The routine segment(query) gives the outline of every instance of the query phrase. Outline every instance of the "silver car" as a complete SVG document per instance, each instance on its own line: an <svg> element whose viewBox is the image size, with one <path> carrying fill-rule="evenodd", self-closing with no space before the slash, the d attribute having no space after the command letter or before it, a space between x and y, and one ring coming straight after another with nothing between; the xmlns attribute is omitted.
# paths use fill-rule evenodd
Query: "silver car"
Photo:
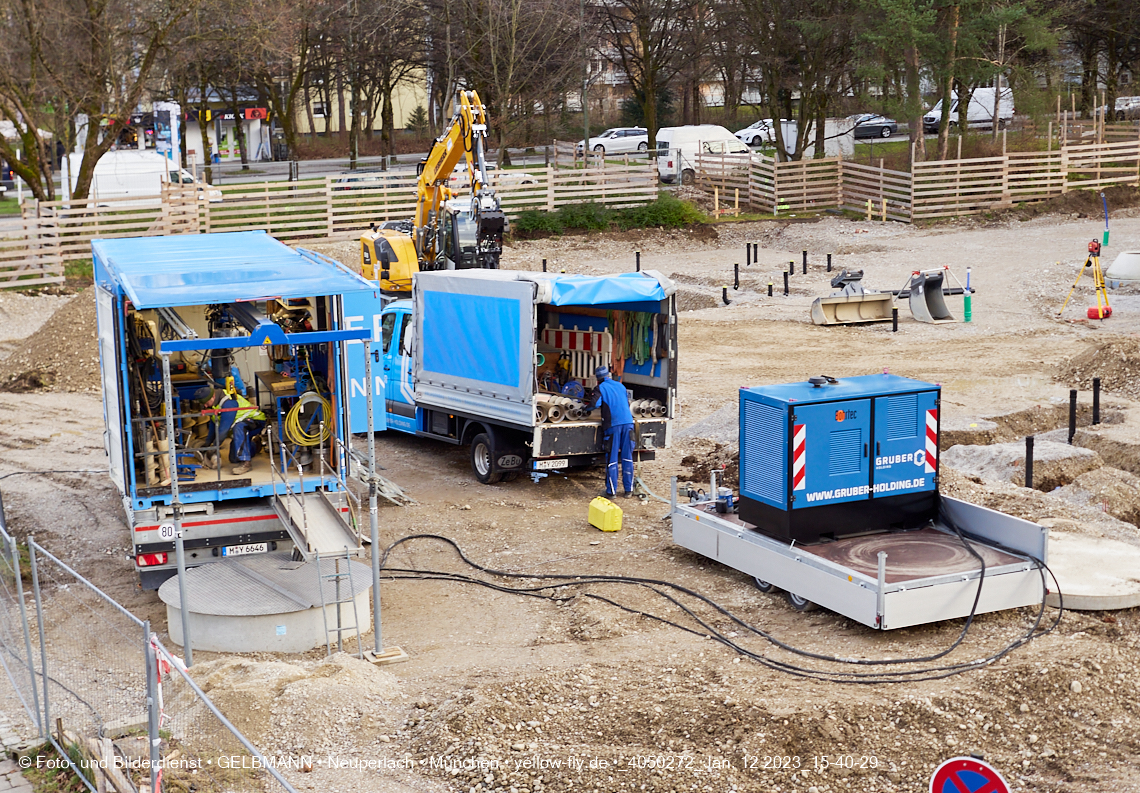
<svg viewBox="0 0 1140 793"><path fill-rule="evenodd" d="M629 128L612 128L595 137L591 137L589 143L590 150L599 154L616 154L638 152L644 152L649 149L647 128L631 127ZM580 156L583 152L583 144L580 140L577 145L577 151Z"/></svg>

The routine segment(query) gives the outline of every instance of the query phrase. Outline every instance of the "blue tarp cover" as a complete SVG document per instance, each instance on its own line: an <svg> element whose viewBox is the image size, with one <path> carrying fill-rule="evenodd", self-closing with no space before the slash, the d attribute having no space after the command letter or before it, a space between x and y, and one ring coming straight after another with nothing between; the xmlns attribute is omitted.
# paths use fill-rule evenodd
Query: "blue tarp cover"
<svg viewBox="0 0 1140 793"><path fill-rule="evenodd" d="M629 272L616 275L599 276L567 275L560 274L549 279L552 289L552 298L548 305L559 306L590 306L612 304L659 302L668 296L660 281L641 273Z"/></svg>
<svg viewBox="0 0 1140 793"><path fill-rule="evenodd" d="M453 377L465 378L517 388L520 380L519 353L520 303L515 299L428 291L424 293L423 348L423 366L426 371Z"/></svg>
<svg viewBox="0 0 1140 793"><path fill-rule="evenodd" d="M341 294L358 291L375 291L375 286L357 275L328 263L314 261L262 231L206 234L190 234L147 238L97 239L92 241L93 256L121 285L136 308L151 308L238 302L273 297L304 297Z"/></svg>

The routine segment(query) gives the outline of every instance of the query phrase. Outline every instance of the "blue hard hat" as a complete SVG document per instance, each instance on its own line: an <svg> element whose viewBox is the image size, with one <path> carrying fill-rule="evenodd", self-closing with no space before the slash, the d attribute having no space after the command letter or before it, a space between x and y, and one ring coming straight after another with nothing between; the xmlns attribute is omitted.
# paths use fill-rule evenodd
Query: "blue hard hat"
<svg viewBox="0 0 1140 793"><path fill-rule="evenodd" d="M604 379L609 377L610 373L609 369L605 366L600 366L595 369L595 376L599 379Z"/></svg>
<svg viewBox="0 0 1140 793"><path fill-rule="evenodd" d="M206 385L201 387L194 392L193 399L204 401L210 398L213 394L213 387Z"/></svg>

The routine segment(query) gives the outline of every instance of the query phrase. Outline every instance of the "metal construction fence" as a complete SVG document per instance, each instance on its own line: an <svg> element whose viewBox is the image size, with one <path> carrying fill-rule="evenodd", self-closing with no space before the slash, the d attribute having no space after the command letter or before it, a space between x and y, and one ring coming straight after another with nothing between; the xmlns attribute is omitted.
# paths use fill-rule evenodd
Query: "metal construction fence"
<svg viewBox="0 0 1140 793"><path fill-rule="evenodd" d="M1140 138L1128 140L1063 146L1049 151L1011 152L991 157L921 162L914 163L909 173L834 158L780 162L761 154L699 154L694 161L694 179L702 189L719 191L722 206L738 201L759 211L779 215L837 208L866 213L869 218L907 222L973 214L1009 208L1018 203L1051 199L1075 190L1140 184Z"/></svg>
<svg viewBox="0 0 1140 793"><path fill-rule="evenodd" d="M20 543L8 532L0 502L0 662L42 742L49 743L91 793L159 793L165 785L174 791L296 793L274 765L225 718L199 686L178 656L165 649L146 621L140 620L32 538Z"/></svg>

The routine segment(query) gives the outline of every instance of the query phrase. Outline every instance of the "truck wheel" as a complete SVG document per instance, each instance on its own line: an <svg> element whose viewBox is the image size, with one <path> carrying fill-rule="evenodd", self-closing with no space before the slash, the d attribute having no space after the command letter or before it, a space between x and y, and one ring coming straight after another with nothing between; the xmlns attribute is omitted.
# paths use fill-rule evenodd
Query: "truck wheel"
<svg viewBox="0 0 1140 793"><path fill-rule="evenodd" d="M491 439L486 433L480 433L473 438L471 445L471 462L472 468L479 482L485 484L491 484L499 482L502 477L502 473L493 471L492 462L494 458L494 451Z"/></svg>
<svg viewBox="0 0 1140 793"><path fill-rule="evenodd" d="M771 593L777 589L774 585L757 577L754 578L757 589L764 593Z"/></svg>
<svg viewBox="0 0 1140 793"><path fill-rule="evenodd" d="M787 599L794 610L801 612L809 612L817 609L818 605L813 602L806 599L791 592L787 592Z"/></svg>
<svg viewBox="0 0 1140 793"><path fill-rule="evenodd" d="M695 172L690 169L684 169L682 172L681 181L682 185L687 185L685 186L693 185L695 181Z"/></svg>

